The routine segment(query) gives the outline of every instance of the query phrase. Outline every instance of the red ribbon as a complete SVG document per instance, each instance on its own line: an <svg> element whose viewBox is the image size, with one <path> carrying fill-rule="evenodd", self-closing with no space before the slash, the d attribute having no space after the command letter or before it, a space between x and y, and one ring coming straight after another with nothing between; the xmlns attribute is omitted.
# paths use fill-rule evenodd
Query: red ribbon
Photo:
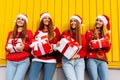
<svg viewBox="0 0 120 80"><path fill-rule="evenodd" d="M14 47L17 43L17 39L13 39L11 42L11 43Z"/></svg>
<svg viewBox="0 0 120 80"><path fill-rule="evenodd" d="M67 43L62 51L63 55L69 46L74 47L75 46L79 46L79 43L75 41L71 41ZM71 40L69 36L68 38L67 41L68 39Z"/></svg>

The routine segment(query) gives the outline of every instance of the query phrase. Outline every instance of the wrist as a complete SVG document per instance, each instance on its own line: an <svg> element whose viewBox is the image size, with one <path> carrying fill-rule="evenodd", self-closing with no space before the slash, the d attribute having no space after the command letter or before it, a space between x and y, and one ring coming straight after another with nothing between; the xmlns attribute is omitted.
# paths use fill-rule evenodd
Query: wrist
<svg viewBox="0 0 120 80"><path fill-rule="evenodd" d="M80 55L78 55L78 58L80 58Z"/></svg>

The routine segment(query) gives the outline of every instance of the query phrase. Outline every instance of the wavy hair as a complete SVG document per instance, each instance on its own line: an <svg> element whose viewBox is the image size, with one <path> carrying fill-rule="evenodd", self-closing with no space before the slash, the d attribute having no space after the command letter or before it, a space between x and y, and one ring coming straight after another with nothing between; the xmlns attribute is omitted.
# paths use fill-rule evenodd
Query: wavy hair
<svg viewBox="0 0 120 80"><path fill-rule="evenodd" d="M50 22L48 26L47 25L48 31L48 38L50 41L53 40L54 36L54 28L53 23L51 18L49 18L50 20ZM43 30L44 28L44 26L43 19L42 19L39 25L38 31L39 30Z"/></svg>
<svg viewBox="0 0 120 80"><path fill-rule="evenodd" d="M82 42L81 36L80 27L81 26L79 22L80 21L75 20L76 22L76 30L75 28L76 32L76 39L75 39L81 46ZM73 30L70 24L70 34L73 38L74 37L73 32Z"/></svg>
<svg viewBox="0 0 120 80"><path fill-rule="evenodd" d="M23 38L21 39L24 41L26 37L26 33L27 25L26 21L24 20L23 28L21 34L20 32L19 38ZM16 22L11 36L10 37L10 38L15 39L17 35L19 25L18 27L17 23Z"/></svg>

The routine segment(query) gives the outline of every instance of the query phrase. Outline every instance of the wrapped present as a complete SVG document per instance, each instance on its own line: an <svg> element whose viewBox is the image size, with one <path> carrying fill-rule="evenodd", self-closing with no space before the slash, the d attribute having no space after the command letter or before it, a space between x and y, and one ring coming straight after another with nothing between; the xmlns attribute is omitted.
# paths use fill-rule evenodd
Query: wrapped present
<svg viewBox="0 0 120 80"><path fill-rule="evenodd" d="M97 40L92 40L91 43L92 48L95 49L108 47L110 46L110 44L109 40L102 38Z"/></svg>
<svg viewBox="0 0 120 80"><path fill-rule="evenodd" d="M39 37L41 36L37 37L39 36L35 37L35 38L30 46L32 49L32 54L33 54L37 57L48 54L50 53L51 49L50 42L49 44L48 37L47 36L43 36Z"/></svg>
<svg viewBox="0 0 120 80"><path fill-rule="evenodd" d="M60 46L55 48L62 53L65 57L69 59L80 50L80 47L78 42L74 41L75 40L70 37L65 37L67 38L62 38L60 41Z"/></svg>
<svg viewBox="0 0 120 80"><path fill-rule="evenodd" d="M21 52L24 50L17 50L17 48L20 48L22 43L23 43L21 38L17 38L15 39L9 39L7 44L6 48L10 50L10 53Z"/></svg>

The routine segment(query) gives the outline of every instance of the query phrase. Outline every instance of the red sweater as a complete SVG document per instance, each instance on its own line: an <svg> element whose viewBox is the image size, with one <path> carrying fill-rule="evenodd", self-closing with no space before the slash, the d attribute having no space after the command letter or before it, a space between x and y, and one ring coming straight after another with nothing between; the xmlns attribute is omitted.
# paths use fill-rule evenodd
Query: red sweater
<svg viewBox="0 0 120 80"><path fill-rule="evenodd" d="M56 44L60 39L60 33L58 28L56 26L54 29L54 36L53 40L49 41L51 45L52 44ZM38 58L40 59L47 60L51 59L55 59L54 54L51 53L51 54L44 55ZM39 31L36 31L35 34L34 38L37 34L38 36ZM44 33L47 33L43 31L41 31Z"/></svg>
<svg viewBox="0 0 120 80"><path fill-rule="evenodd" d="M82 43L82 47L80 51L79 50L78 55L81 57L79 58L84 58L86 55L86 40L84 35L82 33L81 35L82 41L81 39ZM69 29L68 31L64 31L62 34L62 35L71 36L69 32ZM76 40L76 33L73 34L74 38L72 39Z"/></svg>
<svg viewBox="0 0 120 80"><path fill-rule="evenodd" d="M88 32L87 30L85 37L86 35L87 48L87 53L86 57L87 59L90 58L95 58L96 56L97 51L98 52L102 55L104 54L106 57L106 53L110 50L110 44L108 47L97 49L92 49L89 47L89 43L92 39L93 30L89 30ZM109 35L107 33L106 38L107 39L109 40ZM107 61L107 56L106 59ZM100 35L99 34L99 36L100 36Z"/></svg>
<svg viewBox="0 0 120 80"><path fill-rule="evenodd" d="M24 46L24 48L23 52L19 52L18 54L18 52L14 53L9 53L6 48L7 44L8 44L8 40L9 40L11 35L13 31L10 31L8 35L6 44L5 49L8 53L7 57L8 55L12 57L14 56L15 58L15 59L13 58L12 59L6 58L9 60L16 61L20 61L25 59L30 56L30 52L31 50L29 46L32 42L33 36L32 31L28 30L26 30L26 38ZM16 57L20 56L23 55L26 57L16 58Z"/></svg>

